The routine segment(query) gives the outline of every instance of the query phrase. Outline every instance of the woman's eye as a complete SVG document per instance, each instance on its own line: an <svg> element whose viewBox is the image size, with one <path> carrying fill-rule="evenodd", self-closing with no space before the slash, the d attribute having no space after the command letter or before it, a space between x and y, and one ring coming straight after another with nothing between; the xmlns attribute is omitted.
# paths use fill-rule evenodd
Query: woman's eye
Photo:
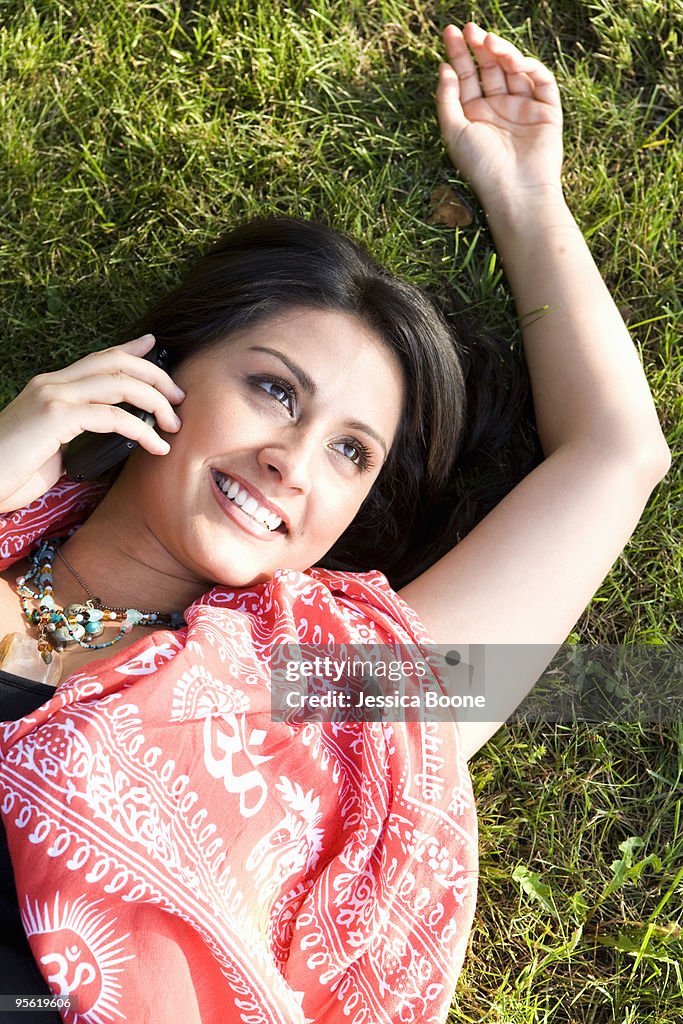
<svg viewBox="0 0 683 1024"><path fill-rule="evenodd" d="M257 385L280 404L288 408L291 413L293 404L295 395L293 389L285 383L276 380L266 379L262 379L257 382Z"/></svg>
<svg viewBox="0 0 683 1024"><path fill-rule="evenodd" d="M346 458L357 466L361 471L369 468L373 465L370 451L363 445L358 442L343 441L338 443L337 449Z"/></svg>
<svg viewBox="0 0 683 1024"><path fill-rule="evenodd" d="M360 452L357 446L349 442L342 442L341 447L344 455L352 461L357 461L360 456Z"/></svg>

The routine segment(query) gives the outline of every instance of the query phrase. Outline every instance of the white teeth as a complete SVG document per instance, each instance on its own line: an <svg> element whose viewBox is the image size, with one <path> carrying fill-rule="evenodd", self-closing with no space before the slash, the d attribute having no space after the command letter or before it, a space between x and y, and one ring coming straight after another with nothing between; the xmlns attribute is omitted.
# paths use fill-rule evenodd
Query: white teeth
<svg viewBox="0 0 683 1024"><path fill-rule="evenodd" d="M280 526L282 519L265 507L259 505L255 498L236 482L227 477L220 474L217 481L220 489L227 497L241 507L242 511L264 525L272 532Z"/></svg>

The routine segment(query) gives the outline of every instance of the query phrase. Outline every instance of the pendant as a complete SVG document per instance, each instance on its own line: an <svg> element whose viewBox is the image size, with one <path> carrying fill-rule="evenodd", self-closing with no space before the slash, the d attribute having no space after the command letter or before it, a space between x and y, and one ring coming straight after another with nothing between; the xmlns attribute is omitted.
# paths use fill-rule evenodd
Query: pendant
<svg viewBox="0 0 683 1024"><path fill-rule="evenodd" d="M75 639L81 639L85 636L86 640L94 639L104 633L104 627L102 623L104 612L96 607L90 601L85 604L71 604L64 609L64 614L69 620L78 617L79 621L75 626L71 624L71 628ZM71 641L68 635L62 640L61 636L56 637L66 643ZM56 630L55 635L60 632Z"/></svg>
<svg viewBox="0 0 683 1024"><path fill-rule="evenodd" d="M82 639L85 635L85 629L80 623L73 623L68 626L62 625L53 630L50 635L61 645L65 645L75 643Z"/></svg>
<svg viewBox="0 0 683 1024"><path fill-rule="evenodd" d="M16 632L7 634L0 643L0 669L47 685L56 687L60 680L62 672L61 658L57 652L53 650L50 664L44 661L34 639Z"/></svg>

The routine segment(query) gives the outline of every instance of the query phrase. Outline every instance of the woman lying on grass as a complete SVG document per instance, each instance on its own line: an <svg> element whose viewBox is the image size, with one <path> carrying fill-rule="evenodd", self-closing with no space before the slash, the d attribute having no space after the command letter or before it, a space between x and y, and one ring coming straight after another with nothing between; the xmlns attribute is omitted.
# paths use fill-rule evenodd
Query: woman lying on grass
<svg viewBox="0 0 683 1024"><path fill-rule="evenodd" d="M356 243L320 224L279 217L243 225L226 235L173 292L141 319L136 340L87 356L61 371L37 376L0 416L1 616L8 655L3 672L2 807L27 949L8 945L2 970L15 992L76 993L78 1019L201 1022L444 1021L462 963L476 902L476 816L466 761L487 741L541 675L627 542L670 458L636 351L563 198L560 100L552 73L504 40L471 24L443 32L449 61L440 66L436 101L442 135L453 164L467 176L483 204L517 303L544 459L463 539L424 535L430 514L452 481L467 420L458 338L422 292L389 276ZM487 667L486 689L496 697L497 722L276 721L270 703L272 646L291 641L333 653L337 644L385 644L417 663L432 644L534 645L538 655ZM139 444L113 481L78 484L64 477L64 446L83 431L119 434ZM167 370L145 359L155 340L168 351ZM155 427L116 405L123 401L155 415Z"/></svg>

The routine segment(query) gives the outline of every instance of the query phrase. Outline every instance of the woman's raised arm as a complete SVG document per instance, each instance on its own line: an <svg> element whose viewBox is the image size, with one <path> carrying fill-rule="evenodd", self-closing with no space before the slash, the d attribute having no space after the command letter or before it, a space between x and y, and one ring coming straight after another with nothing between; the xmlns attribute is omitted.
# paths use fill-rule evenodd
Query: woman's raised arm
<svg viewBox="0 0 683 1024"><path fill-rule="evenodd" d="M452 162L468 177L485 210L517 306L544 461L517 486L455 548L400 592L415 610L436 642L444 644L540 645L531 670L528 649L517 667L501 660L499 676L487 664L486 687L496 691L499 722L467 725L466 746L470 756L493 734L531 688L571 630L633 532L651 492L669 469L670 457L646 379L631 338L565 202L561 185L561 112L558 89L549 70L501 38L468 23L462 33L451 24L443 32L449 62L440 66L436 99L441 132Z"/></svg>

